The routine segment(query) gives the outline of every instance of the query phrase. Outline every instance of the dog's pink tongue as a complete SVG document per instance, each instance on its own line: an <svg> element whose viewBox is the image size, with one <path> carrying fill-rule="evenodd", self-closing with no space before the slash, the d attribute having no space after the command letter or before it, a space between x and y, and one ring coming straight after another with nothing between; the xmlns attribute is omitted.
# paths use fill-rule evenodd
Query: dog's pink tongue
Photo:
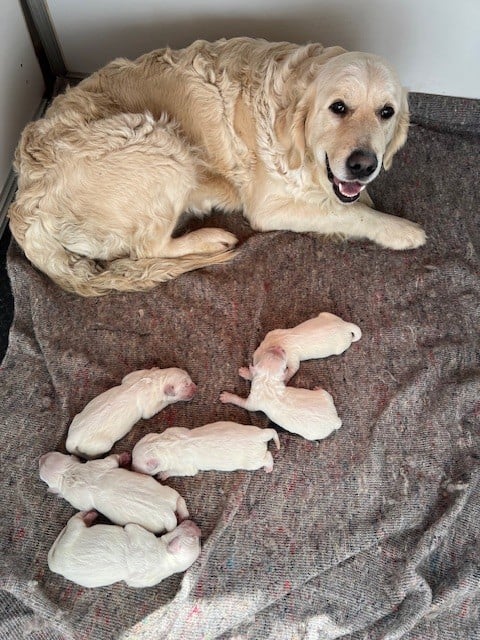
<svg viewBox="0 0 480 640"><path fill-rule="evenodd" d="M334 180L339 189L342 194L347 197L351 197L355 196L359 194L362 188L361 184L357 182L344 182L340 181L335 177Z"/></svg>

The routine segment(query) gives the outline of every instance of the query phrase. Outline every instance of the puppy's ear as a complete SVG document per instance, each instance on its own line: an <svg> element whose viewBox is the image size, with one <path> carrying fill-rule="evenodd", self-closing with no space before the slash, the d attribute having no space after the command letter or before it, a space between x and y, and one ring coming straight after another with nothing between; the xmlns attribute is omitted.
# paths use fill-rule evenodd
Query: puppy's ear
<svg viewBox="0 0 480 640"><path fill-rule="evenodd" d="M145 465L149 473L152 473L157 466L158 462L158 460L154 458L150 458L146 460L145 461Z"/></svg>
<svg viewBox="0 0 480 640"><path fill-rule="evenodd" d="M176 394L175 390L175 386L171 383L167 383L164 388L164 392L165 396L170 397L174 397Z"/></svg>
<svg viewBox="0 0 480 640"><path fill-rule="evenodd" d="M276 356L283 358L287 355L285 351L282 347L277 345L278 346L273 346L268 349L267 351Z"/></svg>
<svg viewBox="0 0 480 640"><path fill-rule="evenodd" d="M409 117L408 94L407 90L403 89L402 100L395 130L392 139L387 146L384 156L383 165L385 170L389 170L392 163L393 157L398 150L405 144L407 137L409 125Z"/></svg>
<svg viewBox="0 0 480 640"><path fill-rule="evenodd" d="M300 168L304 160L306 143L305 136L305 125L309 107L309 100L302 100L300 103L293 107L286 108L279 113L275 123L275 132L280 143L287 151L287 159L289 167L293 170Z"/></svg>
<svg viewBox="0 0 480 640"><path fill-rule="evenodd" d="M183 548L182 539L180 535L179 535L170 540L167 545L167 549L170 553L174 554L178 554L182 552Z"/></svg>

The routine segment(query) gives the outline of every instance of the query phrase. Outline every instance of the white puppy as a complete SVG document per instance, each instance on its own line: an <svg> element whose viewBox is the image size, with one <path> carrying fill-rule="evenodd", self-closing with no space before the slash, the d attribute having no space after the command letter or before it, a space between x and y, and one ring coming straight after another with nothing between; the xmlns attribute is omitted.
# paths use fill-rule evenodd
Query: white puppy
<svg viewBox="0 0 480 640"><path fill-rule="evenodd" d="M95 511L77 513L70 519L53 544L48 554L48 565L50 570L84 587L97 587L109 585L122 580L130 587L147 587L155 585L172 574L184 571L197 559L200 553L200 529L191 521L184 521L173 531L158 538L152 533L135 524L128 524L123 528L116 525L101 525L90 526L97 516Z"/></svg>
<svg viewBox="0 0 480 640"><path fill-rule="evenodd" d="M264 353L272 347L280 347L287 353L287 367L285 383L298 371L300 361L317 358L325 358L332 355L338 355L344 352L352 343L358 341L363 333L357 325L343 320L339 317L329 312L322 312L316 317L308 320L291 329L277 329L269 332L253 354L253 365L257 364ZM250 380L252 376L248 367L243 367L238 370L241 377Z"/></svg>
<svg viewBox="0 0 480 640"><path fill-rule="evenodd" d="M158 474L159 479L164 480L171 476L191 476L202 470L232 471L237 469L254 470L263 467L267 473L273 470L273 456L267 449L267 443L273 439L278 449L280 444L277 432L273 429L264 429L253 426L221 421L191 429L174 427L167 429L162 434L152 433L148 434L137 443L132 452L132 466L135 470L152 475Z"/></svg>
<svg viewBox="0 0 480 640"><path fill-rule="evenodd" d="M323 439L333 431L339 429L342 423L338 415L331 395L326 391L320 388L312 390L287 387L284 382L288 366L287 355L281 347L271 347L261 354L256 365L250 367L250 371L252 383L249 396L245 399L228 392L222 392L219 399L224 403L231 403L252 411L262 411L276 424L291 432L298 434L309 440Z"/></svg>
<svg viewBox="0 0 480 640"><path fill-rule="evenodd" d="M195 395L196 387L187 372L177 368L153 369L134 371L123 378L121 385L112 388L99 395L87 404L83 411L75 416L70 426L66 443L67 450L83 457L96 457L109 451L115 442L127 434L138 420L150 418L168 405L181 400L189 400Z"/></svg>
<svg viewBox="0 0 480 640"><path fill-rule="evenodd" d="M121 525L135 523L154 533L173 530L177 525L176 512L180 520L188 518L189 514L184 500L176 490L162 485L151 477L118 467L122 464L127 464L130 460L130 454L115 454L101 460L94 460L83 463L76 457L56 452L51 452L42 456L39 462L40 478L49 485L49 491L61 496L77 509L84 511L95 509L104 515L115 524Z"/></svg>

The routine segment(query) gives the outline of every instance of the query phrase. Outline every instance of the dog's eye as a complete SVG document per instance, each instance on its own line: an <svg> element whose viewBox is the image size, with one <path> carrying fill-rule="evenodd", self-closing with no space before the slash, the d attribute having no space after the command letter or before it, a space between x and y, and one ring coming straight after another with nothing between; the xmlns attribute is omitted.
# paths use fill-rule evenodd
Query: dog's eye
<svg viewBox="0 0 480 640"><path fill-rule="evenodd" d="M344 102L342 101L337 101L333 103L332 103L329 108L331 111L337 115L341 115L342 116L347 114L348 109Z"/></svg>
<svg viewBox="0 0 480 640"><path fill-rule="evenodd" d="M386 120L391 118L394 114L395 113L394 108L389 105L385 105L380 111L379 114L381 118Z"/></svg>

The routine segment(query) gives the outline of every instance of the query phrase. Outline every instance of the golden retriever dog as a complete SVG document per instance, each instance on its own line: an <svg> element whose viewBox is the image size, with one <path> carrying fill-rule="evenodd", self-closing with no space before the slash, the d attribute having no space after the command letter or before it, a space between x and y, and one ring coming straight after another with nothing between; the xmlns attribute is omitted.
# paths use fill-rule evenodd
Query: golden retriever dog
<svg viewBox="0 0 480 640"><path fill-rule="evenodd" d="M216 208L226 211L240 210L257 231L286 230L371 239L383 247L399 250L415 248L426 242L423 230L416 223L373 210L365 188L383 168L388 169L396 152L406 141L409 119L407 96L390 66L378 56L314 44L273 43L244 37L214 42L197 41L183 50L159 49L132 61L118 58L55 99L43 118L26 126L18 146L15 163L18 174L18 194L9 212L11 231L30 261L65 289L84 296L102 295L112 290L133 291L146 289L190 270L227 261L235 254L236 237L223 229L201 228L179 236L174 233L184 212L200 216Z"/></svg>

